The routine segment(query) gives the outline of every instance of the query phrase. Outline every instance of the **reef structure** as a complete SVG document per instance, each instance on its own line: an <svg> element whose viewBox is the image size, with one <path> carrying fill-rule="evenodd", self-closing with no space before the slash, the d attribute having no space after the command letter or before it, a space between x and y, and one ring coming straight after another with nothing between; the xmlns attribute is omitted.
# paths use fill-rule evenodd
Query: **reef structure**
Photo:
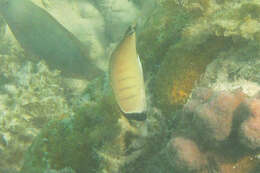
<svg viewBox="0 0 260 173"><path fill-rule="evenodd" d="M193 92L192 98L188 102L183 109L182 116L183 119L189 119L189 126L188 130L193 130L193 133L174 132L171 140L168 144L166 149L169 160L175 169L180 172L194 172L203 173L215 171L223 173L240 172L248 173L257 172L260 161L258 157L260 147L259 142L259 135L260 131L259 120L259 102L258 95L249 98L247 95L240 91L227 92L227 91L220 92L210 89L200 88Z"/></svg>
<svg viewBox="0 0 260 173"><path fill-rule="evenodd" d="M83 104L83 108L76 108L77 115L73 117L62 116L58 121L52 121L41 132L27 152L23 172L30 172L44 171L49 169L60 170L65 167L69 167L78 172L84 171L103 172L122 172L126 173L139 172L148 173L193 172L241 172L245 173L259 172L259 135L259 128L258 124L259 118L257 109L259 101L259 50L259 2L242 0L219 1L209 0L161 0L160 6L150 18L141 33L137 34L137 48L144 66L144 79L152 79L147 88L152 95L148 104L148 117L146 122L139 123L125 121L117 111L113 99L103 95L112 94L106 82L100 81L91 82L89 87L85 90L87 103ZM153 111L160 114L152 114ZM61 148L65 150L56 150Z"/></svg>

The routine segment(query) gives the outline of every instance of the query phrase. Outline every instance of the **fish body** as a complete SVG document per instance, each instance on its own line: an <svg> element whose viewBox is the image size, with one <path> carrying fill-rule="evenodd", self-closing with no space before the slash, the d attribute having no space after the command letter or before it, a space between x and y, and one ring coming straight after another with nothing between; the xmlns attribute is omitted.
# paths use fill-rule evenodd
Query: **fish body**
<svg viewBox="0 0 260 173"><path fill-rule="evenodd" d="M36 56L44 59L51 68L55 68L60 69L63 73L67 74L71 74L74 76L83 76L88 79L91 79L102 73L102 72L94 63L92 59L88 58L87 52L79 40L63 26L58 22L48 13L43 9L34 4L28 0L0 0L0 13L4 18L9 27L13 33L16 39L25 50L31 53Z"/></svg>
<svg viewBox="0 0 260 173"><path fill-rule="evenodd" d="M111 56L110 63L110 79L111 85L113 89L116 100L121 110L128 119L143 120L147 119L145 114L146 108L145 89L144 84L143 73L141 63L138 55L136 51L136 39L135 28L131 25L126 33L124 38L119 44L114 51Z"/></svg>

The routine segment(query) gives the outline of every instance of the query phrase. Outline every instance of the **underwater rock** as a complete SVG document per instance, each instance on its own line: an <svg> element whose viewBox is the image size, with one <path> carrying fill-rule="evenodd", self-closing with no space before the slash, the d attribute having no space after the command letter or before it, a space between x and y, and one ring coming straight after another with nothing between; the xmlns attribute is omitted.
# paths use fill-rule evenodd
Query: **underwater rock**
<svg viewBox="0 0 260 173"><path fill-rule="evenodd" d="M112 91L105 97L100 92L105 92L101 89L98 94L100 94L96 101L86 103L80 107L75 107L75 116L69 116L49 122L47 126L43 128L30 147L26 154L24 163L21 173L45 172L47 168L56 169L60 169L68 165L77 172L87 172L91 173L106 172L120 172L120 168L124 165L136 159L140 154L142 149L144 136L142 131L129 124L129 123L120 112L114 101L112 96L111 98Z"/></svg>
<svg viewBox="0 0 260 173"><path fill-rule="evenodd" d="M23 159L24 153L31 144L34 138L42 127L51 119L56 118L65 113L68 114L72 114L73 112L69 106L66 99L59 72L55 71L50 71L46 65L42 62L35 64L29 61L19 52L19 53L8 55L0 55L0 112L0 146L2 159L0 161L0 167L4 167L7 165L11 169L19 170L23 163Z"/></svg>
<svg viewBox="0 0 260 173"><path fill-rule="evenodd" d="M204 138L208 139L212 143L216 144L216 142L220 142L226 140L229 136L231 132L232 128L232 123L234 115L234 112L242 101L244 100L245 94L239 91L230 92L224 91L215 92L212 90L203 88L199 88L194 90L191 99L186 103L184 107L184 111L191 112L194 120L193 127L194 129L198 129L198 133L202 134Z"/></svg>
<svg viewBox="0 0 260 173"><path fill-rule="evenodd" d="M214 172L233 173L255 173L259 171L258 166L260 162L257 158L259 150L259 124L258 107L260 86L259 73L259 64L260 60L259 55L259 44L256 36L254 36L250 39L243 34L240 39L232 41L233 46L225 50L220 51L217 58L207 66L205 72L201 77L189 96L188 100L182 108L181 113L176 113L178 124L173 131L173 136L170 140L174 140L174 135L183 138L189 138L194 145L199 148L202 154L206 156L207 165L204 170L193 172L204 173ZM173 162L180 160L177 158L173 158ZM188 165L183 160L182 164ZM243 5L240 7L247 8ZM244 51L248 52L245 55Z"/></svg>
<svg viewBox="0 0 260 173"><path fill-rule="evenodd" d="M167 152L168 158L170 163L171 161L172 166L180 172L200 171L206 167L208 163L207 164L206 156L200 151L198 147L193 141L183 137L175 137L170 140L170 141L167 146Z"/></svg>
<svg viewBox="0 0 260 173"><path fill-rule="evenodd" d="M102 73L100 69L95 65L92 59L87 58L89 53L89 48L83 46L78 39L71 34L68 30L59 23L49 14L45 10L41 8L29 1L23 0L12 0L7 2L3 0L1 2L1 8L0 12L9 26L15 36L17 40L25 50L33 54L38 57L45 59L48 64L53 68L58 68L63 72L68 75L78 75L84 77L88 79L92 79L96 77Z"/></svg>
<svg viewBox="0 0 260 173"><path fill-rule="evenodd" d="M6 168L0 168L0 172L3 173L18 173L18 171L14 169Z"/></svg>
<svg viewBox="0 0 260 173"><path fill-rule="evenodd" d="M182 122L185 126L181 126L174 131L171 139L166 148L166 155L170 154L169 162L174 164L178 171L181 172L209 173L213 171L224 173L241 173L251 173L251 171L256 170L260 161L257 157L259 150L259 142L260 138L259 133L260 124L259 126L258 106L260 105L260 101L254 97L249 98L245 94L238 90L233 91L215 91L211 89L203 88L197 88L193 90L192 96L183 108L182 114L180 114ZM198 162L202 160L204 162Z"/></svg>
<svg viewBox="0 0 260 173"><path fill-rule="evenodd" d="M251 149L259 149L260 147L260 104L260 99L252 98L245 101L244 109L246 109L248 110L241 113L249 113L246 115L242 115L247 118L246 119L241 125L240 130L240 137L241 143L242 143Z"/></svg>
<svg viewBox="0 0 260 173"><path fill-rule="evenodd" d="M64 168L58 171L49 169L50 170L47 170L43 173L76 173L74 170L68 167L69 168L65 167L67 168Z"/></svg>
<svg viewBox="0 0 260 173"><path fill-rule="evenodd" d="M185 6L177 1L166 0L161 2L161 10L157 10L157 13L149 20L146 28L140 36L139 50L140 54L145 60L149 61L154 64L149 64L149 68L144 62L144 70L149 69L152 74L158 72L153 78L153 86L151 86L153 93L154 100L156 100L156 104L160 106L164 110L173 110L182 105L186 102L195 84L200 78L200 77L205 71L207 65L216 57L218 53L227 48L224 43L228 44L231 40L228 38L218 37L213 34L202 31L205 35L204 38L199 41L201 32L191 34L197 34L197 37L192 37L187 31L200 23L203 16L204 10L201 15L195 15L193 10L190 10L192 5L189 4ZM156 35L153 37L149 37L149 34ZM199 2L202 6L203 6L203 2ZM146 46L150 45L150 49Z"/></svg>
<svg viewBox="0 0 260 173"><path fill-rule="evenodd" d="M139 13L138 10L131 1L125 0L100 0L98 1L93 1L93 2L103 16L104 17L105 25L105 31L106 37L109 42L118 42L123 35L128 26L133 23L136 18L138 13Z"/></svg>
<svg viewBox="0 0 260 173"><path fill-rule="evenodd" d="M258 56L255 56L250 58L245 55L245 58L235 52L232 56L230 51L226 53L222 53L223 57L217 59L208 66L206 72L202 77L201 81L199 85L204 87L208 87L212 88L217 91L226 90L230 91L238 89L242 90L245 94L249 96L253 96L260 91L259 82L260 84L259 75L259 67L260 60Z"/></svg>
<svg viewBox="0 0 260 173"><path fill-rule="evenodd" d="M255 173L259 172L254 168L259 164L259 160L253 156L246 156L242 158L235 162L233 162L221 163L219 167L220 167L219 170L221 173Z"/></svg>
<svg viewBox="0 0 260 173"><path fill-rule="evenodd" d="M74 95L76 93L77 95L81 95L85 90L86 89L88 84L89 84L89 82L85 80L73 78L65 78L63 81L63 83L68 91L73 91Z"/></svg>
<svg viewBox="0 0 260 173"><path fill-rule="evenodd" d="M254 59L258 56L259 48L259 29L255 29L260 24L254 9L258 9L259 4L257 2L239 1L225 1L225 3L217 3L212 0L201 0L195 1L187 0L183 1L171 0L163 0L160 4L160 8L156 9L152 18L149 19L138 39L139 41L137 48L140 55L143 59L145 77L153 74L150 86L152 91L153 100L167 114L170 109L173 111L185 104L196 83L200 83L201 76L203 75L212 61L219 58L223 61L230 61L235 57L245 64L248 62L244 59ZM252 76L259 81L258 73L250 73L257 70L247 66L249 73L245 70L245 65L243 71L238 71L239 75L243 75L248 78ZM214 78L217 74L212 72L209 77ZM236 75L235 69L231 69L234 75ZM220 63L226 67L225 62ZM225 73L225 71L219 71L219 73ZM230 84L230 81L225 82Z"/></svg>

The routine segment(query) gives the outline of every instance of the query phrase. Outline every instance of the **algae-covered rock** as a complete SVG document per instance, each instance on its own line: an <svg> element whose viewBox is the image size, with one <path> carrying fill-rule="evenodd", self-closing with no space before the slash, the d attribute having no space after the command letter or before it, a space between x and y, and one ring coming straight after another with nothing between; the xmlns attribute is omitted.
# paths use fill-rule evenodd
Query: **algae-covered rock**
<svg viewBox="0 0 260 173"><path fill-rule="evenodd" d="M41 131L40 135L36 138L26 154L25 160L22 172L26 173L37 172L41 173L49 169L59 169L68 166L77 172L91 172L95 173L100 172L118 172L120 167L127 162L138 156L138 152L126 155L127 149L132 142L128 138L135 139L134 135L138 135L135 128L131 127L124 118L120 117L117 107L113 106L113 101L109 96L99 100L98 103L92 102L85 105L78 109L73 117L66 117L60 120L50 121L47 126Z"/></svg>
<svg viewBox="0 0 260 173"><path fill-rule="evenodd" d="M73 111L69 108L65 98L60 76L57 71L50 71L45 64L41 62L37 64L35 64L29 61L21 61L25 59L21 56L13 55L0 55L1 60L0 65L1 76L0 79L0 107L1 111L0 118L0 132L1 140L0 145L2 158L0 162L1 168L14 168L18 170L22 163L24 152L31 143L33 139L41 128L51 119L59 116L63 114L69 114Z"/></svg>
<svg viewBox="0 0 260 173"><path fill-rule="evenodd" d="M103 102L102 104L93 103L93 104L86 105L79 110L77 110L75 117L66 117L59 121L52 121L48 123L47 127L43 129L32 145L29 149L26 155L25 163L22 172L28 173L33 172L44 172L47 168L56 169L60 169L64 167L69 166L77 172L96 172L101 169L100 163L102 159L98 154L97 151L99 151L115 138L118 134L120 129L117 123L118 117L114 109L110 108L109 104Z"/></svg>
<svg viewBox="0 0 260 173"><path fill-rule="evenodd" d="M44 172L45 173L76 173L74 170L68 167L66 167L64 168L59 170L49 169Z"/></svg>
<svg viewBox="0 0 260 173"><path fill-rule="evenodd" d="M241 89L245 93L250 96L254 95L260 91L260 80L259 76L260 72L259 70L260 64L260 60L259 51L257 47L255 49L250 45L249 45L243 49L239 50L233 49L227 52L222 52L219 58L214 61L208 66L206 71L201 80L199 86L210 87L219 91L224 90L229 91L237 89ZM244 54L244 51L249 53Z"/></svg>
<svg viewBox="0 0 260 173"><path fill-rule="evenodd" d="M26 173L35 172L43 173L45 171L54 169L59 170L65 167L70 167L77 172L118 172L122 166L138 157L140 148L143 144L143 129L138 129L127 121L121 114L113 96L111 88L108 85L107 79L101 79L90 82L82 95L70 99L73 108L75 108L75 112L72 116L68 115L61 116L55 120L49 121L48 125L44 127L31 146L27 151L22 172Z"/></svg>
<svg viewBox="0 0 260 173"><path fill-rule="evenodd" d="M195 61L198 60L198 63L204 63L205 57L201 57L198 55L194 55L198 58L194 58L192 52L187 52L187 47L190 46L186 39L182 39L183 31L190 25L197 20L198 16L193 13L193 11L187 8L177 1L167 0L161 2L159 7L155 11L153 15L149 19L145 27L138 40L138 48L140 55L143 59L144 63L144 70L147 76L153 74L153 78L151 87L155 103L163 107L174 104L180 104L184 103L193 85L193 83L199 76L203 69L202 67L197 67ZM155 74L159 71L159 74ZM194 63L190 62L194 61Z"/></svg>
<svg viewBox="0 0 260 173"><path fill-rule="evenodd" d="M161 2L160 7L149 20L142 34L140 34L138 45L139 52L144 62L144 71L149 75L158 72L153 79L151 83L151 88L154 102L166 111L183 105L187 100L193 88L205 71L208 64L213 60L223 56L229 52L233 56L238 56L246 58L253 57L258 54L259 44L259 18L256 12L259 6L258 1L219 1L203 0L191 1L187 0L183 1L165 0Z"/></svg>
<svg viewBox="0 0 260 173"><path fill-rule="evenodd" d="M121 114L113 96L111 88L107 86L106 78L101 80L92 81L88 86L83 95L82 100L74 98L72 103L75 110L75 115L71 116L61 116L60 118L50 121L46 127L45 126L27 151L22 172L26 173L35 172L43 172L49 169L59 170L66 166L70 167L77 172L100 172L104 173L117 172L121 172L123 167L135 161L147 149L147 139L152 137L160 131L162 125L157 124L160 121L154 119L154 110L148 112L150 122L130 122Z"/></svg>

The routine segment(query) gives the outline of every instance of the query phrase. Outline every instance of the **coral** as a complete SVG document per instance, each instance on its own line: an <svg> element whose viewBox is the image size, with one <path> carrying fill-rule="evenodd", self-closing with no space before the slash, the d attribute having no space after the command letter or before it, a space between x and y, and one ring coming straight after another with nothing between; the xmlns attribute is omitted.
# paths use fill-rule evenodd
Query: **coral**
<svg viewBox="0 0 260 173"><path fill-rule="evenodd" d="M205 173L213 171L220 172L242 172L246 173L257 172L259 161L256 156L259 149L259 140L258 129L259 129L257 112L259 95L259 80L258 76L259 72L257 69L259 63L259 59L257 55L258 49L251 49L254 56L244 55L232 48L228 51L222 52L220 57L207 66L205 74L201 78L196 88L193 89L190 98L184 106L182 111L179 115L181 124L176 127L172 138L181 137L190 139L200 150L207 159L207 166L203 170L194 172ZM191 169L193 165L186 165L186 169ZM183 169L183 166L176 166L176 169ZM168 162L174 162L172 159ZM174 160L179 161L175 157ZM177 151L179 149L175 147Z"/></svg>
<svg viewBox="0 0 260 173"><path fill-rule="evenodd" d="M175 138L171 139L167 146L167 154L172 165L178 169L178 171L183 172L195 171L199 171L205 168L208 163L207 164L206 155L202 154L198 147L192 140L186 139L182 137L173 137Z"/></svg>
<svg viewBox="0 0 260 173"><path fill-rule="evenodd" d="M209 44L207 49L211 49L210 42L221 48L212 49L210 52L215 51L215 60L205 67L205 73L200 77L184 105L181 112L178 111L174 114L179 122L173 129L173 135L170 139L169 145L175 138L186 138L207 158L207 166L203 170L189 171L192 172L207 173L212 171L225 173L230 172L239 172L250 173L259 171L259 160L257 157L259 150L259 124L258 111L259 93L260 89L259 84L259 39L257 26L259 23L259 18L255 11L259 6L258 2L253 1L249 3L245 1L238 2L232 1L225 1L215 4L210 0L207 9L202 17L204 20L200 20L185 28L183 32L183 38L189 37L186 41L190 47L186 46L187 50L196 50L193 45L201 45L197 48L201 50L203 44ZM172 169L188 170L194 168L193 164L188 165L186 160L182 160L181 164L176 164ZM179 162L179 157L172 157L169 161L170 163ZM173 151L179 151L178 145L171 145ZM215 39L226 39L226 43L221 41L217 44ZM184 1L184 6L190 6L190 2ZM220 44L222 44L226 47L222 49ZM187 155L186 153L181 155L182 158ZM166 64L170 64L171 58ZM169 72L174 68L168 68ZM205 56L210 55L207 52ZM165 65L163 70L167 69ZM185 146L185 141L182 146Z"/></svg>
<svg viewBox="0 0 260 173"><path fill-rule="evenodd" d="M76 173L74 170L68 167L64 168L58 171L49 169L50 170L47 170L43 173Z"/></svg>
<svg viewBox="0 0 260 173"><path fill-rule="evenodd" d="M227 139L231 132L232 126L232 122L234 114L233 113L244 99L246 97L245 94L240 91L234 91L233 93L225 91L215 92L209 89L203 88L199 88L194 90L191 99L184 105L184 110L192 113L193 119L194 121L192 125L194 129L198 129L199 133L205 138L209 140L213 144L217 144L217 142L223 141Z"/></svg>
<svg viewBox="0 0 260 173"><path fill-rule="evenodd" d="M256 149L260 147L260 135L259 137L260 131L260 125L259 127L260 119L260 100L255 98L251 98L253 99L246 100L244 104L244 105L241 106L242 108L247 110L243 111L244 115L241 115L247 118L246 119L242 124L240 128L240 139L242 143L252 149Z"/></svg>
<svg viewBox="0 0 260 173"><path fill-rule="evenodd" d="M199 45L191 46L192 48L185 50L190 45L184 41L181 42L175 46L171 47L168 51L166 58L163 63L155 79L156 81L155 87L154 89L155 97L158 98L158 105L164 109L162 110L174 109L172 108L177 107L183 105L187 100L192 90L192 89L199 80L201 76L205 71L207 66L212 60L218 52L224 49L223 42L227 43L231 40L223 38L211 38ZM184 94L179 94L178 92L182 92Z"/></svg>
<svg viewBox="0 0 260 173"><path fill-rule="evenodd" d="M46 65L42 62L35 64L21 56L13 54L11 55L0 55L1 63L0 62L1 72L1 89L0 110L1 108L0 122L1 126L0 131L1 141L0 145L2 158L0 162L1 167L5 167L6 164L11 168L19 169L22 165L23 157L25 151L39 131L48 121L64 113L69 114L73 112L68 106L62 85L60 76L58 71L50 71Z"/></svg>
<svg viewBox="0 0 260 173"><path fill-rule="evenodd" d="M173 133L173 135L166 148L166 154L172 156L168 158L177 172L186 172L207 173L214 171L225 173L239 172L250 173L255 170L260 161L257 156L260 147L259 144L259 134L258 111L259 101L256 96L249 98L243 93L237 90L233 91L216 91L206 88L198 88L193 91L192 96L183 108L183 111L180 115L185 126L190 126L185 131L183 126L179 126ZM188 129L193 131L193 133L187 133Z"/></svg>
<svg viewBox="0 0 260 173"><path fill-rule="evenodd" d="M252 173L250 172L254 171L254 167L258 164L259 164L257 158L256 158L252 156L246 156L235 162L227 163L222 163L219 171L222 173L248 173L246 172Z"/></svg>
<svg viewBox="0 0 260 173"><path fill-rule="evenodd" d="M184 74L180 76L180 79L175 79L173 82L173 86L171 90L171 94L169 99L170 103L174 105L177 104L184 104L189 96L190 92L191 92L194 81L199 78L199 74L198 72L194 70L195 71L190 71L184 72Z"/></svg>

